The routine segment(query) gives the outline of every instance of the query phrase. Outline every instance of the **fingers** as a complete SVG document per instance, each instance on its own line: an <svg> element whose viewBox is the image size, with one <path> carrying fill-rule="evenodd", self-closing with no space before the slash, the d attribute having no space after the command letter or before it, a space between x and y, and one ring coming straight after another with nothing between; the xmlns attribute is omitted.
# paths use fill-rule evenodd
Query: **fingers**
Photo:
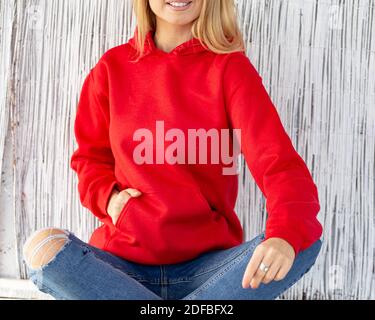
<svg viewBox="0 0 375 320"><path fill-rule="evenodd" d="M132 188L126 188L128 189L123 190L117 195L117 199L118 209L119 213L120 213L123 207L127 202L130 198L134 197L138 197L142 194L139 190Z"/></svg>
<svg viewBox="0 0 375 320"><path fill-rule="evenodd" d="M243 279L242 280L242 287L244 288L248 288L252 279L256 273L259 266L264 256L264 251L261 246L257 246L251 258L249 263L246 268Z"/></svg>
<svg viewBox="0 0 375 320"><path fill-rule="evenodd" d="M134 197L138 197L142 194L141 193L139 190L132 188L128 188L126 189L125 189L120 192L119 191L118 197L122 200L124 201L121 201L122 204L128 200L129 198Z"/></svg>
<svg viewBox="0 0 375 320"><path fill-rule="evenodd" d="M129 200L130 198L134 197L138 197L142 194L139 190L132 188L128 188L124 190L120 191L116 188L114 189L115 194L112 194L112 195L108 204L107 212L110 217L111 217L113 225L114 224L116 224L117 220L123 209L125 205Z"/></svg>
<svg viewBox="0 0 375 320"><path fill-rule="evenodd" d="M278 281L282 280L287 274L289 271L291 267L291 264L287 261L285 261L281 266L276 275L275 276L275 280Z"/></svg>
<svg viewBox="0 0 375 320"><path fill-rule="evenodd" d="M242 281L242 287L247 289L250 285L254 289L258 288L261 283L267 284L274 280L279 281L285 278L293 264L294 259L290 253L292 249L284 240L273 238L265 241L257 246L246 268ZM269 268L266 272L259 268L262 262L264 264Z"/></svg>
<svg viewBox="0 0 375 320"><path fill-rule="evenodd" d="M264 275L261 281L262 283L267 284L274 280L275 277L277 273L280 269L281 265L281 261L279 260L274 260L270 266L269 270L265 273L259 270L260 272L264 273ZM264 264L268 265L267 263ZM259 284L260 283L256 284L259 285Z"/></svg>
<svg viewBox="0 0 375 320"><path fill-rule="evenodd" d="M273 256L269 253L263 257L262 261L258 264L257 269L253 277L250 281L250 284L253 289L257 288L263 280L267 273L267 277L269 272L276 273L277 271L273 270L277 268L277 267L273 262ZM258 267L260 267L260 263L262 263L269 267L269 269L267 272L263 271Z"/></svg>
<svg viewBox="0 0 375 320"><path fill-rule="evenodd" d="M119 192L117 196L117 197L122 199L126 199L130 198L130 194L125 190L123 190Z"/></svg>
<svg viewBox="0 0 375 320"><path fill-rule="evenodd" d="M137 197L141 195L141 192L139 190L132 188L128 188L123 191L125 191L132 197Z"/></svg>

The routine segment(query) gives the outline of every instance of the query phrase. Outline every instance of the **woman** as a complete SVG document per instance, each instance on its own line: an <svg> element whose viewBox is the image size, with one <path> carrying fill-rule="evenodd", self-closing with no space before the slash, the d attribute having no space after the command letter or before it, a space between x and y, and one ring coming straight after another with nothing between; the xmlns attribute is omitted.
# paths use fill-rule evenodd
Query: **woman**
<svg viewBox="0 0 375 320"><path fill-rule="evenodd" d="M186 299L274 299L304 275L314 264L321 247L322 227L316 217L320 209L317 190L307 167L294 148L262 83L262 79L245 54L244 43L236 21L234 1L224 0L181 0L170 2L163 0L134 0L134 8L138 21L134 36L126 43L108 50L89 73L84 82L76 115L75 130L78 147L71 159L71 168L78 173L80 201L102 222L86 244L66 229L46 228L34 232L24 244L24 257L33 281L41 291L49 293L57 299ZM213 137L222 129L240 129L230 136L229 144L232 148L238 139L247 164L258 186L266 197L268 216L265 231L249 241L243 241L243 230L234 210L237 194L238 174L224 174L225 162L190 161L198 148L186 134L194 129L210 130L211 146L215 145ZM216 155L208 151L211 161Z"/></svg>

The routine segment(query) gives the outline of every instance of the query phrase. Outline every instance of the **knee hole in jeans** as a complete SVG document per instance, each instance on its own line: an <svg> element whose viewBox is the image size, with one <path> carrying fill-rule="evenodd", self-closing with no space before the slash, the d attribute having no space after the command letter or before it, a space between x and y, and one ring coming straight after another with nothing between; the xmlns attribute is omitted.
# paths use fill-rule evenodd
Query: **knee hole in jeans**
<svg viewBox="0 0 375 320"><path fill-rule="evenodd" d="M27 239L23 247L23 258L29 268L33 269L37 269L41 268L49 263L69 240L67 231L62 229L54 228L44 228L36 231L31 235Z"/></svg>

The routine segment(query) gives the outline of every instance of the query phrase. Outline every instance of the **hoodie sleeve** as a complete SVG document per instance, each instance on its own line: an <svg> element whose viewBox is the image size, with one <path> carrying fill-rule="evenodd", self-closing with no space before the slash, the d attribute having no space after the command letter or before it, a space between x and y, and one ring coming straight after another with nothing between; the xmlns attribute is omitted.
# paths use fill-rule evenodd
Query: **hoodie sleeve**
<svg viewBox="0 0 375 320"><path fill-rule="evenodd" d="M86 77L83 84L78 104L74 126L74 131L78 147L71 156L70 167L78 174L78 191L82 205L87 208L96 216L101 220L106 220L110 218L106 210L113 187L119 189L114 172L114 165L115 163L110 144L109 133L109 111L108 84L105 67L102 63L98 63L90 72Z"/></svg>
<svg viewBox="0 0 375 320"><path fill-rule="evenodd" d="M292 245L296 254L307 247L320 238L322 231L322 227L316 217L320 209L317 188L305 163L295 149L282 124L276 109L271 100L262 82L261 78L244 52L233 54L227 62L223 81L227 111L232 128L241 128L241 151L253 177L266 199L267 218L265 232L265 240L274 237L282 238Z"/></svg>

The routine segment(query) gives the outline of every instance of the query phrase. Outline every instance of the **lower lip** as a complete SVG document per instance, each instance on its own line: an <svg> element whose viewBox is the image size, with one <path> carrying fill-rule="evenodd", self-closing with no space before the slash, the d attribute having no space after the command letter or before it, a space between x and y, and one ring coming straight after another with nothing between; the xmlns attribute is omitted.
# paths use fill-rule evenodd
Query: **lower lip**
<svg viewBox="0 0 375 320"><path fill-rule="evenodd" d="M173 5L167 3L167 6L173 10L178 11L182 11L186 10L191 7L192 3L191 1L188 5L182 7L178 7L172 6Z"/></svg>

